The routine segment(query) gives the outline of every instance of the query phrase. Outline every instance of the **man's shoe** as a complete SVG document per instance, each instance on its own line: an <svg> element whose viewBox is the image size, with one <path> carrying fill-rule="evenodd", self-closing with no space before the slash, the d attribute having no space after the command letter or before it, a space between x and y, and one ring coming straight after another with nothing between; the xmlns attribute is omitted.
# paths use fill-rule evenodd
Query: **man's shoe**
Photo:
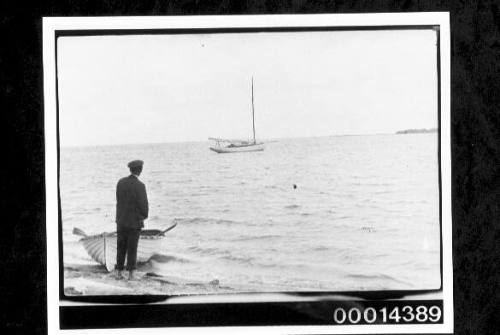
<svg viewBox="0 0 500 335"><path fill-rule="evenodd" d="M129 273L129 279L130 281L134 281L137 280L136 273L136 271L134 270L130 270Z"/></svg>
<svg viewBox="0 0 500 335"><path fill-rule="evenodd" d="M114 273L114 277L117 281L118 280L124 279L124 277L121 270L115 270Z"/></svg>

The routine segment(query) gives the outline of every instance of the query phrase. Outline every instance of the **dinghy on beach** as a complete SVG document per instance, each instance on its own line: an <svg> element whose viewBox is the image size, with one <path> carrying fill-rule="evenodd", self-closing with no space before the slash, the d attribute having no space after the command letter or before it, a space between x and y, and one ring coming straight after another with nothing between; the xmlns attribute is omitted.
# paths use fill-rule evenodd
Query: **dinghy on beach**
<svg viewBox="0 0 500 335"><path fill-rule="evenodd" d="M97 262L105 266L108 271L112 271L116 263L117 243L117 233L113 232L109 233L105 232L97 235L88 235L79 228L73 228L73 234L83 236L79 241L83 246L89 255ZM161 248L161 244L165 237L165 233L174 228L178 224L176 223L164 230L148 229L141 231L137 252L137 262L146 262L154 255L160 252Z"/></svg>

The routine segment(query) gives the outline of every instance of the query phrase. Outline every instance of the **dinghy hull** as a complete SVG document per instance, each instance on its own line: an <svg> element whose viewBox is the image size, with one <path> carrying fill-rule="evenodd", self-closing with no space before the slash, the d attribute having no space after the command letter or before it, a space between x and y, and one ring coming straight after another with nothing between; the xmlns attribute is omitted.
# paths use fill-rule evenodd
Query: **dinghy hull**
<svg viewBox="0 0 500 335"><path fill-rule="evenodd" d="M112 233L105 233L82 238L80 241L87 252L95 261L105 266L108 271L112 271L114 268L116 263L117 245L117 236L116 231ZM137 262L145 262L160 251L162 242L165 236L161 235L161 231L153 230L144 230L141 233L138 245L137 254Z"/></svg>

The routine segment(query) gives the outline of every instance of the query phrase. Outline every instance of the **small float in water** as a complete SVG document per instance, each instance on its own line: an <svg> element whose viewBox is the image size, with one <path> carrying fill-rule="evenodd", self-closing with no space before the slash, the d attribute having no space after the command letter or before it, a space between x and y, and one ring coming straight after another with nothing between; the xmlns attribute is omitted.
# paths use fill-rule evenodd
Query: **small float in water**
<svg viewBox="0 0 500 335"><path fill-rule="evenodd" d="M117 245L117 233L113 232L109 233L105 232L97 235L88 235L79 228L73 228L73 234L83 236L79 241L83 246L89 255L97 262L105 266L108 271L112 271L116 263ZM164 231L160 230L152 229L141 230L137 253L137 262L146 262L154 255L160 252L161 248L161 244L165 237L165 233L176 227L177 223L175 223Z"/></svg>

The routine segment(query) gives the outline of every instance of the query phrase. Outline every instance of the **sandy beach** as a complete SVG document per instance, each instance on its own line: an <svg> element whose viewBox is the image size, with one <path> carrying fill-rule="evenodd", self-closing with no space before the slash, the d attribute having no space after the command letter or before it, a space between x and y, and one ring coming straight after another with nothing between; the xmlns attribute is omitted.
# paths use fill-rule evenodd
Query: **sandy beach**
<svg viewBox="0 0 500 335"><path fill-rule="evenodd" d="M215 279L210 281L204 282L196 281L173 276L160 276L151 271L151 264L145 263L138 268L136 280L127 280L128 272L124 271L124 279L117 279L101 265L82 265L78 264L70 265L66 265L64 269L64 291L66 296L93 295L178 295L201 294L228 293L235 291L231 288L220 285L219 280Z"/></svg>

